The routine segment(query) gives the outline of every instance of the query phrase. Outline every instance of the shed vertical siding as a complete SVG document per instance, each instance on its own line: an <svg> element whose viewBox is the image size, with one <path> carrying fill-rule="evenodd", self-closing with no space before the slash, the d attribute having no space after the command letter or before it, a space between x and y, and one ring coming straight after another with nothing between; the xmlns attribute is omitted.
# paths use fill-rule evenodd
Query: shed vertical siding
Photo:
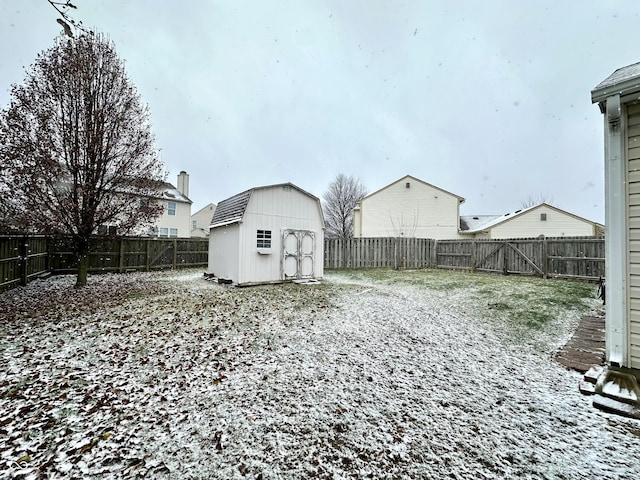
<svg viewBox="0 0 640 480"><path fill-rule="evenodd" d="M628 221L627 228L629 269L628 270L628 324L627 328L629 340L628 348L629 356L629 366L640 370L640 104L636 103L627 106L627 195Z"/></svg>
<svg viewBox="0 0 640 480"><path fill-rule="evenodd" d="M209 241L209 249L208 272L214 274L220 278L235 280L238 276L239 270L238 260L239 256L240 232L240 224L234 224L215 228L211 230Z"/></svg>
<svg viewBox="0 0 640 480"><path fill-rule="evenodd" d="M589 222L546 206L542 205L509 220L492 228L490 234L491 239L519 238L534 237L541 235L549 237L578 236L592 236L596 234L595 229L593 224ZM541 214L546 215L546 220L541 220Z"/></svg>
<svg viewBox="0 0 640 480"><path fill-rule="evenodd" d="M282 234L285 229L314 231L315 239L314 264L314 278L323 278L323 247L324 241L322 215L317 201L299 190L287 185L279 185L271 188L261 188L253 191L241 225L242 233L239 239L240 249L239 273L237 279L237 284L272 282L282 280L281 263ZM271 253L259 253L256 243L257 230L271 230Z"/></svg>
<svg viewBox="0 0 640 480"><path fill-rule="evenodd" d="M395 237L445 239L459 238L459 198L449 193L431 186L411 177L406 177L363 199L361 203L358 234L362 237Z"/></svg>

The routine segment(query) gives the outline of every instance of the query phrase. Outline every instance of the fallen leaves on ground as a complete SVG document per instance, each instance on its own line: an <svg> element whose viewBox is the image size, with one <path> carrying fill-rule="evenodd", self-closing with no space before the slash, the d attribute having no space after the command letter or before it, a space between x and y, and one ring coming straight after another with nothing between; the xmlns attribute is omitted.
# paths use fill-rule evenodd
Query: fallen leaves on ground
<svg viewBox="0 0 640 480"><path fill-rule="evenodd" d="M74 277L58 277L0 294L0 478L139 478L490 478L521 477L538 478L620 478L640 471L632 452L640 446L630 421L609 422L577 393L577 378L534 350L504 342L490 324L472 315L473 305L462 305L458 294L454 306L446 294L417 287L375 284L357 285L334 274L323 285L276 285L241 289L225 288L205 281L197 271L92 276L87 289L74 289Z"/></svg>

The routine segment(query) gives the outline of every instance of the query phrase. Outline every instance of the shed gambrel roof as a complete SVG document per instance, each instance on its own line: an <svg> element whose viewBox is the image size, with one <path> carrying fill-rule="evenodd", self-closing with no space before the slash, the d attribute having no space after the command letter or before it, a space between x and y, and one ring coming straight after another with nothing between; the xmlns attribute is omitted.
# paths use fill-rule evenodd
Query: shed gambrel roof
<svg viewBox="0 0 640 480"><path fill-rule="evenodd" d="M452 196L458 198L459 202L462 203L466 200L464 198L458 195L454 194L434 185L428 183L410 175L405 175L405 176L379 189L363 198L361 201L378 194L391 186L400 182L406 181L408 179L421 183L421 184L435 189Z"/></svg>
<svg viewBox="0 0 640 480"><path fill-rule="evenodd" d="M564 214L594 225L604 228L602 225L553 206L546 203L543 203L497 216L490 215L460 216L460 234L473 234L488 230L495 226L503 223L529 212L544 206ZM467 225L467 230L462 227Z"/></svg>
<svg viewBox="0 0 640 480"><path fill-rule="evenodd" d="M316 201L320 210L321 218L324 226L324 220L322 217L322 212L319 198L291 183L282 183L280 184L268 185L253 188L240 193L219 202L212 218L210 228L233 224L241 221L244 215L252 193L257 190L263 189L283 187L291 187L303 193Z"/></svg>
<svg viewBox="0 0 640 480"><path fill-rule="evenodd" d="M620 94L620 95L631 94L640 91L640 62L617 69L613 73L594 88L591 93L593 103L604 101L609 95Z"/></svg>
<svg viewBox="0 0 640 480"><path fill-rule="evenodd" d="M210 226L214 227L226 225L238 222L242 219L253 189L251 189L235 195L218 203L218 205L214 213Z"/></svg>

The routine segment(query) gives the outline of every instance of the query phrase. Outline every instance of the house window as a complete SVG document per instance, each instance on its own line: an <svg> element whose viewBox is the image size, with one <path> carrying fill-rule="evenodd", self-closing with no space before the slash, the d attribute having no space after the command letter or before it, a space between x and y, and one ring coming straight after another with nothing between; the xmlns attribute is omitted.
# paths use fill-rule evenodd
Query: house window
<svg viewBox="0 0 640 480"><path fill-rule="evenodd" d="M271 231L269 230L257 230L257 248L271 248Z"/></svg>
<svg viewBox="0 0 640 480"><path fill-rule="evenodd" d="M197 228L197 221L193 220L192 223L192 230L196 230Z"/></svg>
<svg viewBox="0 0 640 480"><path fill-rule="evenodd" d="M175 216L176 214L176 202L168 202L167 207L167 214L171 216Z"/></svg>
<svg viewBox="0 0 640 480"><path fill-rule="evenodd" d="M160 227L159 230L159 235L157 236L167 238L169 235L169 229L166 227Z"/></svg>
<svg viewBox="0 0 640 480"><path fill-rule="evenodd" d="M405 186L408 190L410 187L410 182L406 182Z"/></svg>
<svg viewBox="0 0 640 480"><path fill-rule="evenodd" d="M540 216L540 220L542 221L546 221L547 219L547 214L545 213L541 213Z"/></svg>
<svg viewBox="0 0 640 480"><path fill-rule="evenodd" d="M177 238L178 234L178 229L176 228L170 228L169 231L169 236L172 238Z"/></svg>

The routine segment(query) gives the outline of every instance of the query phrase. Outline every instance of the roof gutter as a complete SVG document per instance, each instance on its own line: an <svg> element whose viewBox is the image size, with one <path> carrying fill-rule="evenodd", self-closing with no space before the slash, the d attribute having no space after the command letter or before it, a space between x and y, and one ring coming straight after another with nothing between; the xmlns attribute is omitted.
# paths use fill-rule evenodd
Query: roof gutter
<svg viewBox="0 0 640 480"><path fill-rule="evenodd" d="M604 101L609 97L615 95L619 95L623 101L623 103L627 103L627 101L636 99L640 100L640 78L636 77L619 83L610 85L598 89L594 89L591 93L591 97L592 103L600 103ZM627 94L631 97L626 98ZM601 111L603 107L601 104ZM603 110L602 113L606 113Z"/></svg>

